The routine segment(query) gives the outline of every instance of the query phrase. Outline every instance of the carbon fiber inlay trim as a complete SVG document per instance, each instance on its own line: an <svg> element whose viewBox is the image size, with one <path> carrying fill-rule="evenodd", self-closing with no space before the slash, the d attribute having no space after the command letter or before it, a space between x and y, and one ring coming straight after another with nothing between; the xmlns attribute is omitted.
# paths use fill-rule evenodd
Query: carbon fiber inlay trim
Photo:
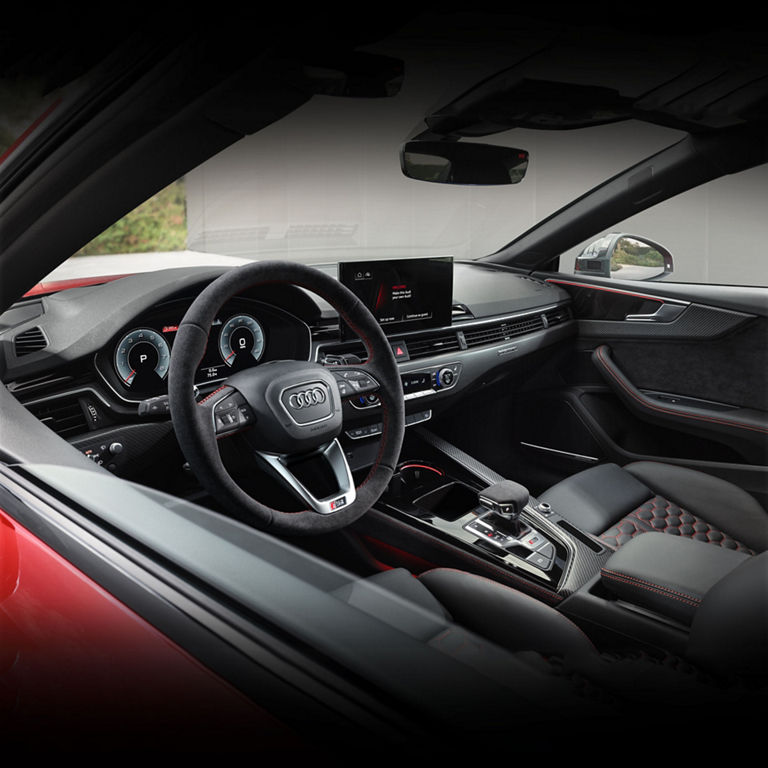
<svg viewBox="0 0 768 768"><path fill-rule="evenodd" d="M490 485L507 479L459 448L424 428L419 428L415 431L424 442L443 453L451 459L463 466L478 478L486 482Z"/></svg>
<svg viewBox="0 0 768 768"><path fill-rule="evenodd" d="M560 582L553 599L560 600L570 595L597 575L614 550L606 541L603 548L599 539L579 531L582 541L558 523L563 519L555 509L552 514L545 516L536 511L538 500L531 496L524 515L525 520L553 540L567 541L568 557ZM479 479L491 485L507 478L505 478L456 446L424 428L418 428L418 434L421 439L467 469ZM516 573L504 559L493 552L487 552L485 558L496 563L510 573ZM445 535L443 531L436 531L433 526L414 520L411 525L434 530L436 535ZM529 573L526 578L534 585ZM541 586L536 586L536 590L541 590ZM457 546L462 547L461 543L457 542ZM519 580L520 575L514 577Z"/></svg>

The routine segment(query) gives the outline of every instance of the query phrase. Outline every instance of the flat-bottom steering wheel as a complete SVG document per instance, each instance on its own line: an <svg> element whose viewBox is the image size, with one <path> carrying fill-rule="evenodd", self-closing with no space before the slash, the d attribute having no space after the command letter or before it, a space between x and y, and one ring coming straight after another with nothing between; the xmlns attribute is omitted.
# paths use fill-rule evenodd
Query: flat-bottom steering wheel
<svg viewBox="0 0 768 768"><path fill-rule="evenodd" d="M234 516L259 528L290 534L315 534L340 529L362 516L380 497L390 480L399 457L404 432L405 416L401 381L392 350L379 324L355 295L334 278L314 268L286 262L266 261L235 268L218 278L199 294L181 321L172 350L169 375L170 414L181 450L202 486ZM194 394L194 376L207 347L210 330L219 310L229 298L251 287L279 283L296 285L322 296L338 313L340 318L358 335L368 352L365 364L326 367L316 363L289 360L268 362L230 375L224 384L198 403ZM250 443L267 466L305 503L306 509L296 512L278 511L255 500L231 478L220 457L216 440L247 428ZM378 455L364 480L356 486L338 437L342 428L342 397L339 382L346 393L355 394L376 392L382 407L382 431ZM337 490L318 499L294 470L311 458L325 462Z"/></svg>

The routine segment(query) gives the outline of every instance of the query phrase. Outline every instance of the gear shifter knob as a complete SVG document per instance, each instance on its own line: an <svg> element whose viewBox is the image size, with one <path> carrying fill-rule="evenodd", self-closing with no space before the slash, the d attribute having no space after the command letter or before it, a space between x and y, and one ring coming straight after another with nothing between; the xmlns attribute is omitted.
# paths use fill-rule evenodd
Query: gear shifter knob
<svg viewBox="0 0 768 768"><path fill-rule="evenodd" d="M481 505L507 519L516 521L529 499L529 490L520 484L510 480L504 480L487 487L479 492L478 498Z"/></svg>

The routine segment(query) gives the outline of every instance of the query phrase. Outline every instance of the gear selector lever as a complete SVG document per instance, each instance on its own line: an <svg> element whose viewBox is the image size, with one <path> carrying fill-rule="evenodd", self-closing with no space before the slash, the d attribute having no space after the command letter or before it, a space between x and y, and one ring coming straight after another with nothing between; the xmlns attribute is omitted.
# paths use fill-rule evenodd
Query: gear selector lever
<svg viewBox="0 0 768 768"><path fill-rule="evenodd" d="M487 544L525 562L525 566L546 573L552 569L556 554L555 545L539 530L533 527L535 521L529 513L526 520L522 519L521 514L530 500L529 491L523 486L511 480L504 480L487 487L479 492L478 499L480 504L485 511L481 515L475 510L476 517L463 525L463 529L476 536L483 546Z"/></svg>
<svg viewBox="0 0 768 768"><path fill-rule="evenodd" d="M529 490L520 484L510 480L504 480L487 487L479 492L478 499L482 506L507 521L511 530L515 535L519 535L521 528L519 518L522 511L529 500Z"/></svg>

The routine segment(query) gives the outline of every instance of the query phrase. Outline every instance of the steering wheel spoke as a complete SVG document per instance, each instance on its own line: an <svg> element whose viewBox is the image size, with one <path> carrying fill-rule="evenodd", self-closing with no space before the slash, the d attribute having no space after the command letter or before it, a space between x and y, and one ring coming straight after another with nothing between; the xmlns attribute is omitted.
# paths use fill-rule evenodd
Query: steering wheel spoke
<svg viewBox="0 0 768 768"><path fill-rule="evenodd" d="M356 498L356 490L351 470L338 440L334 439L326 445L319 448L309 454L298 456L275 454L259 451L254 452L274 475L278 478L315 512L325 515L331 514L353 503ZM320 498L307 486L306 473L299 471L311 462L324 463L333 478L336 488L329 493L324 493Z"/></svg>
<svg viewBox="0 0 768 768"><path fill-rule="evenodd" d="M217 439L230 436L254 424L256 420L255 413L241 393L233 387L224 385L213 392L198 402L199 406L209 411L213 430Z"/></svg>
<svg viewBox="0 0 768 768"><path fill-rule="evenodd" d="M372 507L386 487L397 464L405 426L404 403L398 368L386 336L372 315L355 296L336 279L312 267L284 262L256 262L228 271L203 290L182 319L172 348L169 375L170 409L175 432L183 452L201 485L232 515L258 527L294 535L325 533L349 525ZM231 374L224 385L197 403L190 387L208 343L210 331L223 303L247 288L276 283L292 284L318 294L334 307L342 320L359 336L367 351L366 363L329 366L301 360L271 360ZM247 443L266 467L309 507L299 512L276 510L251 497L228 473L218 449L218 440L247 428ZM374 395L380 400L382 423L380 447L367 475L356 486L338 438L343 427L343 400Z"/></svg>

